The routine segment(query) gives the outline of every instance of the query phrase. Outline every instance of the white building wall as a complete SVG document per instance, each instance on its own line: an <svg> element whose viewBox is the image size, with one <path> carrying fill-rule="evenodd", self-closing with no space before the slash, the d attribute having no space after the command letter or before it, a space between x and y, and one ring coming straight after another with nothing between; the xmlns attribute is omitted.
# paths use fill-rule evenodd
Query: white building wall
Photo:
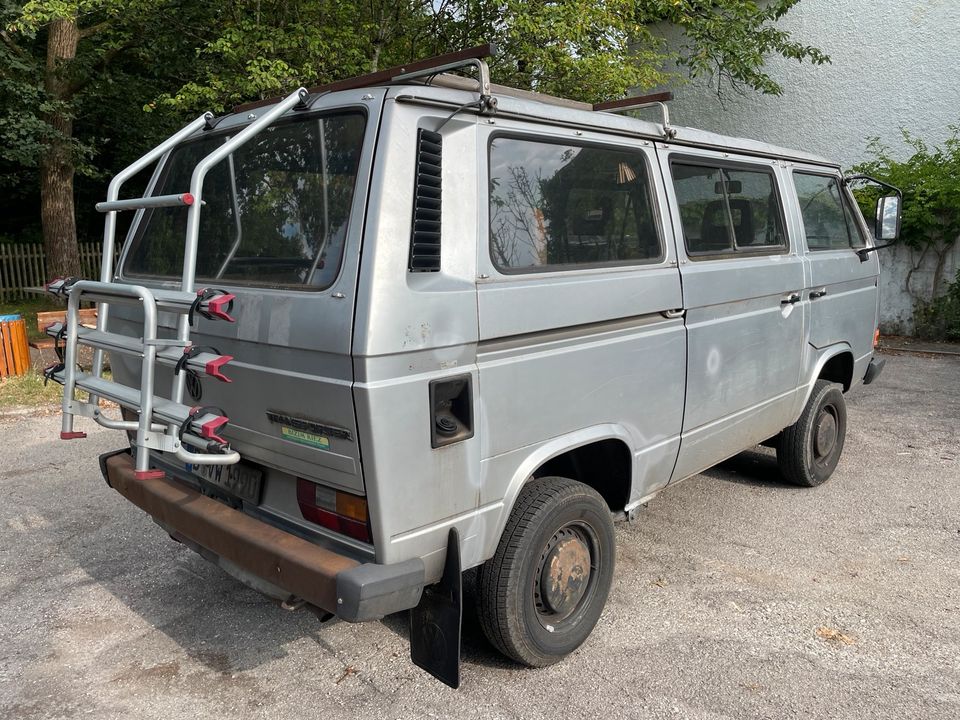
<svg viewBox="0 0 960 720"><path fill-rule="evenodd" d="M785 88L781 97L763 96L751 91L743 96L726 88L721 100L707 79L699 79L672 88L676 99L671 103L671 119L675 124L699 127L731 135L751 137L837 159L847 168L866 158L867 137L877 136L892 149L895 157L908 158L909 150L900 141L901 126L933 145L948 137L948 125L960 123L960 0L803 0L780 22L798 41L818 47L832 57L832 64L817 67L777 58L769 60L768 71ZM880 251L884 275L881 320L885 332L910 332L913 299L907 288L907 275L918 255L899 247L897 252ZM928 260L911 278L911 289L916 293L932 281L933 262ZM960 251L956 247L944 270L950 280L960 265Z"/></svg>

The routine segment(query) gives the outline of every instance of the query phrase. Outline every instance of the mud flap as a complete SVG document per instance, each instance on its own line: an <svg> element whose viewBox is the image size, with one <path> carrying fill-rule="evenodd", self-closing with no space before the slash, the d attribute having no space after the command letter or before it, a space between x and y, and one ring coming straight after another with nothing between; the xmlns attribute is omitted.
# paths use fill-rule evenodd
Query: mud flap
<svg viewBox="0 0 960 720"><path fill-rule="evenodd" d="M462 610L462 580L458 530L451 528L448 538L448 545L443 575L439 583L425 588L419 605L411 611L410 630L411 658L414 663L442 682L455 689L460 685L460 661Z"/></svg>

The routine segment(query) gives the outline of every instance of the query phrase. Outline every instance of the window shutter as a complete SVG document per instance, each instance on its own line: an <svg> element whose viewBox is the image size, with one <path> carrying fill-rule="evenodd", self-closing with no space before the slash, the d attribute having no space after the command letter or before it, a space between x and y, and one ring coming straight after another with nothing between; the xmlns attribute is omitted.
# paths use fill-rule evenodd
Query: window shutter
<svg viewBox="0 0 960 720"><path fill-rule="evenodd" d="M437 132L422 129L418 131L417 148L417 163L413 218L408 269L412 272L436 272L440 270L441 250L441 164L442 136Z"/></svg>

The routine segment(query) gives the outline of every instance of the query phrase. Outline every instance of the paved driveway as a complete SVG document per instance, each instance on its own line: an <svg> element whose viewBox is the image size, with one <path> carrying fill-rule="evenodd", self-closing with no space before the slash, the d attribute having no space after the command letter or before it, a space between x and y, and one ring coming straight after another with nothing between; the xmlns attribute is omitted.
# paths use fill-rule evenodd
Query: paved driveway
<svg viewBox="0 0 960 720"><path fill-rule="evenodd" d="M803 490L781 485L767 452L748 453L660 495L634 524L618 526L618 574L607 610L589 642L565 662L541 671L524 670L504 660L489 647L469 613L465 620L463 687L453 692L409 664L405 616L358 626L341 623L323 627L307 612L285 612L171 541L147 517L99 480L95 456L122 444L116 433L93 431L85 442L60 443L56 415L0 419L0 717L7 718L399 718L445 717L957 718L960 711L960 357L891 356L881 381L851 395L847 449L836 476L822 489Z"/></svg>

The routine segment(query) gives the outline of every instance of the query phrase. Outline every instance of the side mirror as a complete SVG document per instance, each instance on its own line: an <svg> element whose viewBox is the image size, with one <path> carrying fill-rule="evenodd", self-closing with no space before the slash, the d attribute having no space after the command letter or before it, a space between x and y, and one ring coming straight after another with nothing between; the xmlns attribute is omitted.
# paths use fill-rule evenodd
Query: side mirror
<svg viewBox="0 0 960 720"><path fill-rule="evenodd" d="M876 221L874 234L878 241L894 241L899 237L901 225L901 217L900 198L897 194L879 197L876 207Z"/></svg>
<svg viewBox="0 0 960 720"><path fill-rule="evenodd" d="M844 177L844 181L848 187L854 182L863 181L882 187L891 193L878 199L876 207L876 216L874 234L876 239L880 244L858 250L856 252L861 262L867 261L870 253L894 245L899 236L901 227L901 208L902 192L897 187L863 174Z"/></svg>

